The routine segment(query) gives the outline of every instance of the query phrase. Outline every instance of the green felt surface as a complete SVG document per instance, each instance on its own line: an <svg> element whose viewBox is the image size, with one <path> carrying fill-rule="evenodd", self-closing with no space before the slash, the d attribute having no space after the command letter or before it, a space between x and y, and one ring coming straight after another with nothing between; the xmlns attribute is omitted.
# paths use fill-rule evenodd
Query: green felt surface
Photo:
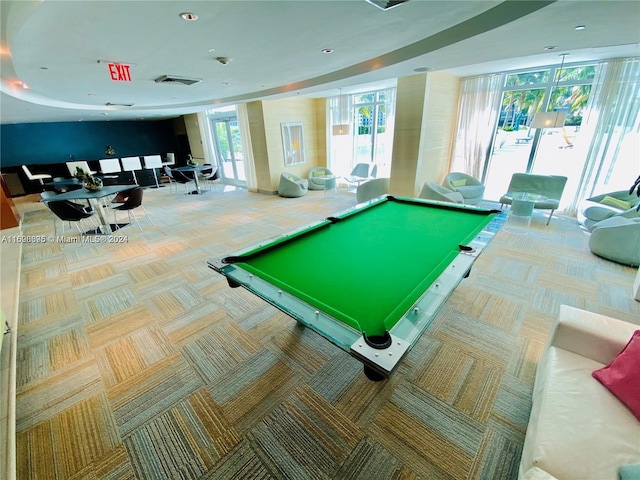
<svg viewBox="0 0 640 480"><path fill-rule="evenodd" d="M334 224L326 223L312 228L309 233L298 235L290 241L277 241L256 251L247 260L236 264L356 329L369 335L379 335L393 326L459 253L458 245L469 243L495 215L472 213L466 210L453 210L394 201L384 201L379 204L347 217Z"/></svg>

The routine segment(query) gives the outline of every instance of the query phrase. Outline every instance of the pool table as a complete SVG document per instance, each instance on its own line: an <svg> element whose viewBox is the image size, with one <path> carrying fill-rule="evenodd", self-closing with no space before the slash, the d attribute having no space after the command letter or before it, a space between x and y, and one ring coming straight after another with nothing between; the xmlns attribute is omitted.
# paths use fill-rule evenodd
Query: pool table
<svg viewBox="0 0 640 480"><path fill-rule="evenodd" d="M385 195L279 237L248 248L224 258L209 260L209 267L225 276L231 287L242 286L322 335L363 362L366 376L374 381L388 377L434 318L440 308L463 278L467 276L473 263L504 222L504 216L500 211L390 195Z"/></svg>

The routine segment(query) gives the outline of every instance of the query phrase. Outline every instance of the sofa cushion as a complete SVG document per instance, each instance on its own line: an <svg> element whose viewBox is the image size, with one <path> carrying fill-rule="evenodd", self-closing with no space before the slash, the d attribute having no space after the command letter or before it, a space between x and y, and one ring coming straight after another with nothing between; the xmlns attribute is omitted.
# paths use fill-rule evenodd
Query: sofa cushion
<svg viewBox="0 0 640 480"><path fill-rule="evenodd" d="M539 363L533 394L533 406L523 449L521 472L525 472L531 467L536 466L558 479L580 478L617 480L619 465L640 462L638 443L640 436L640 425L630 411L590 376L592 371L601 368L603 364L551 345Z"/></svg>
<svg viewBox="0 0 640 480"><path fill-rule="evenodd" d="M640 397L639 393L640 381L640 330L636 330L628 343L622 351L611 363L604 367L593 372L592 375L619 399L633 414L640 422Z"/></svg>
<svg viewBox="0 0 640 480"><path fill-rule="evenodd" d="M623 210L628 210L633 206L632 202L627 201L623 200L607 195L599 202L605 205L611 206Z"/></svg>

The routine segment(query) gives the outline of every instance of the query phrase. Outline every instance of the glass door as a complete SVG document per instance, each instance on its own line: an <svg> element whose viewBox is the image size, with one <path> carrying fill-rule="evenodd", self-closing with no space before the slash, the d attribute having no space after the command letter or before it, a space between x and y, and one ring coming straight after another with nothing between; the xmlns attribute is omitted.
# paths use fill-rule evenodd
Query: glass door
<svg viewBox="0 0 640 480"><path fill-rule="evenodd" d="M353 105L355 117L354 146L354 164L361 163L374 163L378 165L377 177L389 177L390 173L392 145L393 140L388 133L386 104L387 98L387 92L383 90L375 92L353 95Z"/></svg>
<svg viewBox="0 0 640 480"><path fill-rule="evenodd" d="M580 129L584 112L586 108L591 88L591 83L595 74L595 65L557 69L554 75L555 86L551 89L550 100L547 111L561 111L566 112L566 119L563 127L542 129L530 171L536 174L566 176L568 180L563 195L565 201L575 196L583 169L588 143L580 134Z"/></svg>
<svg viewBox="0 0 640 480"><path fill-rule="evenodd" d="M244 162L243 147L238 121L236 116L214 116L211 120L214 142L220 172L223 183L237 186L246 187L246 175Z"/></svg>
<svg viewBox="0 0 640 480"><path fill-rule="evenodd" d="M580 127L595 74L595 65L581 65L561 68L551 67L537 71L506 74L499 120L494 135L493 145L484 171L485 199L498 200L507 190L513 172L566 176L568 180L562 199L569 199L574 196L581 176L588 142L581 140ZM541 111L566 111L566 119L563 127L534 129L532 125L535 114Z"/></svg>
<svg viewBox="0 0 640 480"><path fill-rule="evenodd" d="M528 171L536 136L536 129L532 129L532 121L535 114L542 106L545 99L546 85L549 79L549 69L532 72L507 75L502 98L501 109L498 121L494 134L493 146L486 166L485 179L485 198L497 200L506 192L513 173Z"/></svg>

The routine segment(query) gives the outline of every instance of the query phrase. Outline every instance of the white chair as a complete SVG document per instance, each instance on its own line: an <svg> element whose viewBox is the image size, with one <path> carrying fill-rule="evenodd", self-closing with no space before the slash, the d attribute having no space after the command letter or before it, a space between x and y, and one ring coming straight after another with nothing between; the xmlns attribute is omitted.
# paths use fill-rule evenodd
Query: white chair
<svg viewBox="0 0 640 480"><path fill-rule="evenodd" d="M346 177L344 177L347 182L356 186L357 187L362 183L373 178L376 178L377 174L377 165L370 163L357 163L353 169L350 175Z"/></svg>
<svg viewBox="0 0 640 480"><path fill-rule="evenodd" d="M76 169L79 167L85 172L92 175L98 172L90 169L87 161L73 161L71 162L66 162L66 165L71 176L74 177L76 173Z"/></svg>
<svg viewBox="0 0 640 480"><path fill-rule="evenodd" d="M156 188L160 188L157 176L156 169L161 169L163 166L162 159L160 155L148 155L143 157L144 159L144 169L151 169L153 173L156 185Z"/></svg>
<svg viewBox="0 0 640 480"><path fill-rule="evenodd" d="M445 187L432 182L425 182L419 194L418 198L453 203L464 204L464 198L461 193L450 190Z"/></svg>
<svg viewBox="0 0 640 480"><path fill-rule="evenodd" d="M167 153L166 160L166 161L162 163L163 165L167 166L171 165L175 165L175 154L170 152L171 153Z"/></svg>
<svg viewBox="0 0 640 480"><path fill-rule="evenodd" d="M119 173L122 171L119 159L117 158L110 158L104 159L99 160L101 174L105 175L111 173Z"/></svg>
<svg viewBox="0 0 640 480"><path fill-rule="evenodd" d="M32 174L26 165L22 165L22 168L29 180L34 181L39 181L39 182L43 187L44 185L44 180L47 179L51 179L52 177L51 175L47 174Z"/></svg>
<svg viewBox="0 0 640 480"><path fill-rule="evenodd" d="M142 167L139 155L134 157L125 157L121 158L122 166L122 171L131 171L133 179L135 184L138 184L137 178L135 172L137 170L141 170Z"/></svg>

